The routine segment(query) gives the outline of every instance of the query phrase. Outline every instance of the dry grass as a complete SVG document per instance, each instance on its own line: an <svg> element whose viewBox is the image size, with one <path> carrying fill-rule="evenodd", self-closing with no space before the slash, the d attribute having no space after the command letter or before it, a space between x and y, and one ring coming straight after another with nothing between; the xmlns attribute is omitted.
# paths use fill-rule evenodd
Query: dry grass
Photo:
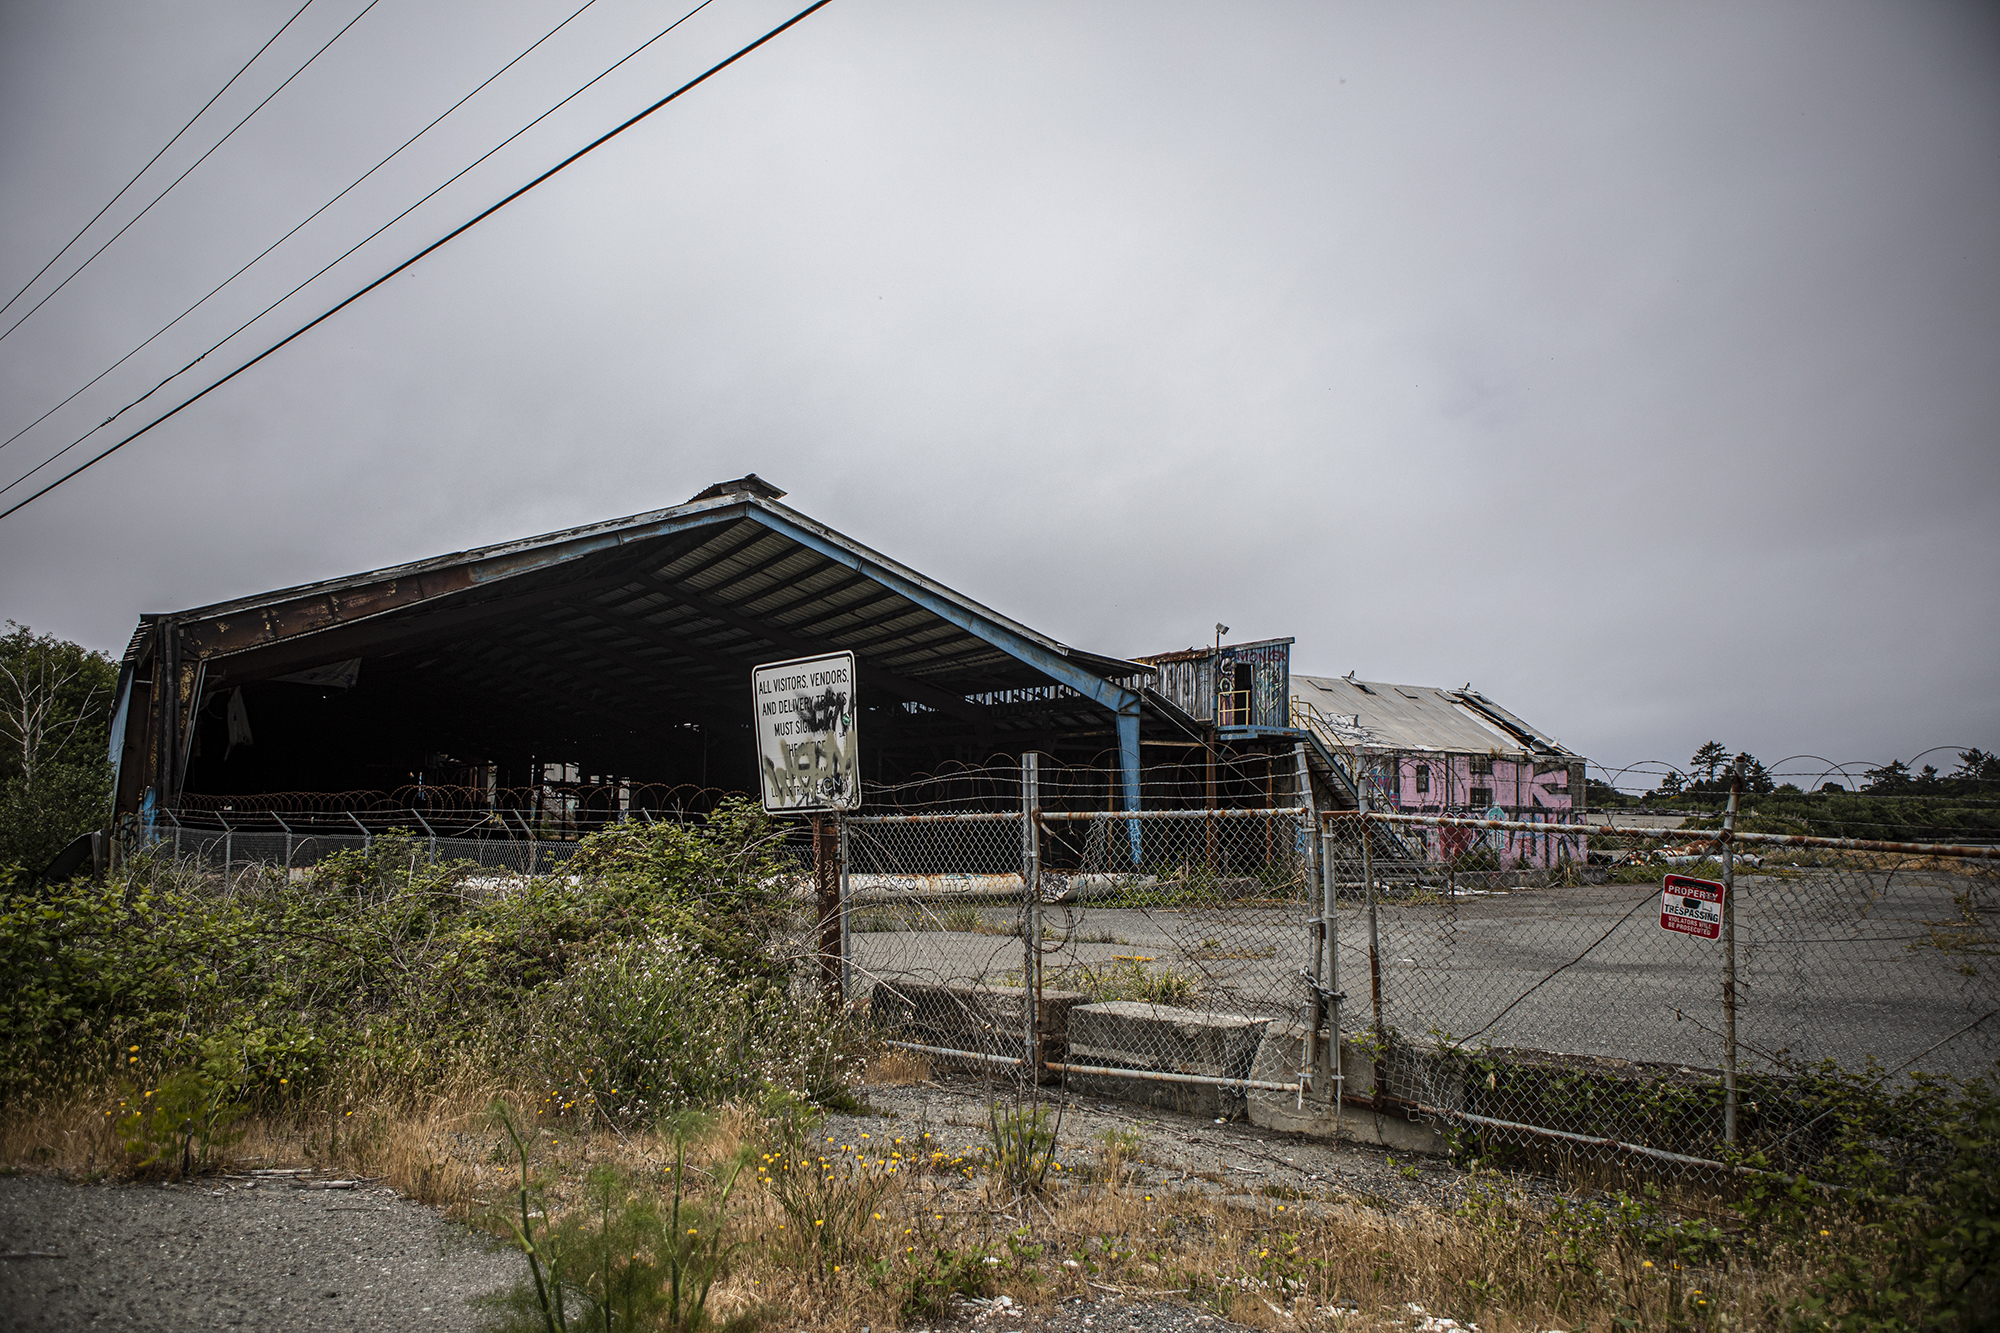
<svg viewBox="0 0 2000 1333"><path fill-rule="evenodd" d="M1840 1237L1751 1266L1682 1271L1614 1241L1568 1246L1524 1196L1492 1176L1465 1210L1388 1213L1335 1195L1312 1199L1170 1191L1134 1185L1131 1168L1145 1144L1130 1134L1059 1154L1058 1185L1038 1197L1010 1195L983 1171L977 1156L887 1121L864 1142L812 1141L813 1150L883 1186L849 1243L851 1258L830 1272L814 1268L799 1229L755 1170L779 1142L781 1125L738 1107L721 1113L689 1159L713 1177L731 1159L751 1161L731 1209L742 1250L711 1300L716 1315L752 1313L764 1329L892 1328L925 1320L911 1294L956 1271L977 1291L1007 1294L1031 1309L1083 1293L1184 1293L1210 1311L1253 1326L1294 1330L1388 1328L1412 1322L1408 1306L1478 1324L1485 1333L1692 1322L1697 1326L1778 1327ZM608 1162L657 1181L672 1145L656 1134L625 1135L580 1123L539 1092L485 1084L469 1073L427 1093L377 1097L365 1105L327 1104L254 1120L228 1154L232 1165L306 1166L374 1178L475 1225L506 1200L519 1177L488 1109L497 1094L513 1107L536 1169L554 1179L553 1208L579 1203L587 1169ZM0 1120L0 1157L8 1163L81 1175L120 1175L124 1158L101 1100L82 1100ZM922 1077L920 1061L878 1056L873 1076Z"/></svg>
<svg viewBox="0 0 2000 1333"><path fill-rule="evenodd" d="M933 1073L930 1059L924 1053L896 1048L890 1048L868 1060L867 1081L872 1084L904 1086L929 1082Z"/></svg>

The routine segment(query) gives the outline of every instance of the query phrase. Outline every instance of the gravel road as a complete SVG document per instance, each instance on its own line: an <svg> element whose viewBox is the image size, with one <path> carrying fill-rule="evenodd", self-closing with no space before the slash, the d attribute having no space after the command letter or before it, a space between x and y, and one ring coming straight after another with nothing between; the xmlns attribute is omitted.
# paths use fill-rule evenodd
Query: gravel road
<svg viewBox="0 0 2000 1333"><path fill-rule="evenodd" d="M0 1177L0 1328L11 1330L284 1330L291 1333L480 1329L484 1321L472 1298L506 1288L520 1275L519 1261L428 1209L381 1189L341 1192L211 1181L182 1185L72 1185L47 1176ZM1029 1312L1006 1298L964 1302L932 1329L982 1333L1219 1333L1238 1326L1178 1303L1107 1295L1066 1301L1050 1309Z"/></svg>
<svg viewBox="0 0 2000 1333"><path fill-rule="evenodd" d="M289 1182L204 1179L187 1185L74 1185L40 1175L0 1179L0 1327L25 1330L284 1330L289 1333L478 1329L483 1321L469 1299L510 1286L521 1271L519 1258L489 1250L471 1232L386 1189L310 1190Z"/></svg>
<svg viewBox="0 0 2000 1333"><path fill-rule="evenodd" d="M208 1177L184 1185L72 1184L46 1175L0 1176L0 1330L206 1330L474 1330L486 1322L474 1298L510 1287L522 1272L519 1259L432 1210L379 1187L326 1189L327 1181L265 1175ZM1357 1206L1386 1210L1451 1204L1461 1177L1442 1161L1393 1157L1370 1146L1313 1141L1151 1108L1083 1099L1066 1105L1060 1131L1064 1157L1088 1158L1107 1129L1132 1136L1140 1146L1132 1178L1139 1187L1254 1198L1276 1187L1302 1213ZM1181 1302L1107 1289L1031 1311L1003 1297L961 1304L951 1317L932 1323L933 1333L1218 1333L1235 1326ZM982 1144L992 1087L976 1077L941 1077L936 1083L863 1088L875 1115L829 1117L825 1129L839 1138L931 1132L954 1151Z"/></svg>

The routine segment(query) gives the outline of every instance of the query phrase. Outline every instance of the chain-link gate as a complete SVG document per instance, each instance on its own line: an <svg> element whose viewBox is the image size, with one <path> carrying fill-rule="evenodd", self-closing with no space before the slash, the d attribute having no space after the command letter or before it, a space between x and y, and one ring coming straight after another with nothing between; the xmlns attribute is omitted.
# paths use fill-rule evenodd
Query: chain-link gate
<svg viewBox="0 0 2000 1333"><path fill-rule="evenodd" d="M1795 1086L1827 1061L1851 1071L1972 1075L1990 1070L2000 1050L2000 934L1994 922L2000 867L1993 851L1727 831L1635 829L1373 813L1325 820L1327 875L1337 903L1335 952L1349 1046L1372 1063L1382 1104L1496 1141L1671 1163L1678 1170L1710 1171L1717 1158L1755 1150L1789 1169L1809 1168L1820 1140ZM1728 885L1719 903L1704 883ZM1695 882L1669 892L1669 875Z"/></svg>
<svg viewBox="0 0 2000 1333"><path fill-rule="evenodd" d="M1015 808L849 816L841 819L849 990L887 1040L941 1059L1060 1075L1084 1093L1139 1095L1195 1109L1235 1106L1250 1088L1296 1090L1296 1084L1253 1079L1251 1069L1268 1028L1312 1018L1318 967L1318 877L1311 808L1305 805L1179 810L1063 809L1059 791L1044 793L1037 756L1028 755L1021 768ZM1286 782L1304 791L1303 769Z"/></svg>

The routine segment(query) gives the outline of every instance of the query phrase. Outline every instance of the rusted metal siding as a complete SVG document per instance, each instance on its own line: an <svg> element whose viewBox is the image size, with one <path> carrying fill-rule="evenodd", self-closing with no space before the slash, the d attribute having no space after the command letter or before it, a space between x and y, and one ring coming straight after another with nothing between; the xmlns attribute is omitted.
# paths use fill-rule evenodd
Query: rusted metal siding
<svg viewBox="0 0 2000 1333"><path fill-rule="evenodd" d="M1291 727L1289 655L1293 639L1287 638L1240 645L1224 645L1219 649L1199 649L1138 659L1153 666L1157 673L1156 690L1175 706L1199 721L1224 726Z"/></svg>
<svg viewBox="0 0 2000 1333"><path fill-rule="evenodd" d="M1210 723L1215 717L1213 657L1209 656L1165 661L1158 664L1158 691L1173 704L1191 717Z"/></svg>

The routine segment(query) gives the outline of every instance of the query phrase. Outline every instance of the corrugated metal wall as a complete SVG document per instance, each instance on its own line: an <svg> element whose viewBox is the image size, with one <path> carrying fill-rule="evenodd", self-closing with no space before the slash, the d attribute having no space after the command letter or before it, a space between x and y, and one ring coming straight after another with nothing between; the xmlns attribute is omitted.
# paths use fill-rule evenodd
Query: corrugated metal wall
<svg viewBox="0 0 2000 1333"><path fill-rule="evenodd" d="M1212 651L1193 656L1177 655L1157 662L1158 690L1173 704L1194 718L1211 723L1217 721L1217 680L1221 678L1225 695L1237 695L1235 699L1226 698L1221 725L1229 726L1290 727L1289 651L1293 640L1286 639L1246 645L1224 645L1218 654Z"/></svg>

